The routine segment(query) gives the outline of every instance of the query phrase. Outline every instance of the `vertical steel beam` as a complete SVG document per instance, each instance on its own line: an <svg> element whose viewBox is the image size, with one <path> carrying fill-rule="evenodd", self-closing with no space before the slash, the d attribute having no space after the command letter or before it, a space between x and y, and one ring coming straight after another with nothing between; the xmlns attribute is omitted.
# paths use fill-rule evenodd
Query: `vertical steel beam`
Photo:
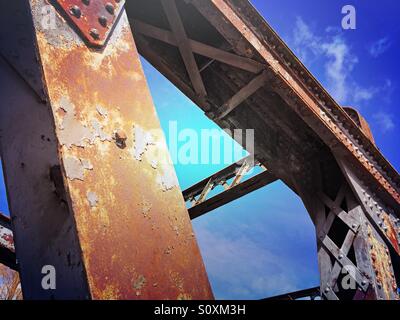
<svg viewBox="0 0 400 320"><path fill-rule="evenodd" d="M378 226L374 224L364 206L357 193L357 187L346 164L338 160L343 173L343 178L336 181L330 180L327 176L342 176L337 167L327 174L315 173L313 185L297 184L298 191L310 214L316 227L319 267L321 282L320 291L323 298L330 300L399 300L398 287L400 275L396 273L398 269L398 254L396 250L397 246L393 245L389 236L389 227L386 236L381 233ZM379 200L375 200L375 207L384 206Z"/></svg>
<svg viewBox="0 0 400 320"><path fill-rule="evenodd" d="M90 48L60 14L55 14L55 25L44 23L53 9L46 0L25 1L22 9L28 12L23 22L33 27L36 43L28 43L25 47L37 53L47 100L46 105L40 102L17 73L4 63L0 64L0 95L2 99L0 110L1 146L14 230L17 257L20 264L22 285L25 298L48 299L211 299L212 293L186 208L168 153L164 137L151 98L127 18L123 13L114 27L108 43L104 48ZM58 273L56 290L43 290L41 268L46 265L53 265Z"/></svg>

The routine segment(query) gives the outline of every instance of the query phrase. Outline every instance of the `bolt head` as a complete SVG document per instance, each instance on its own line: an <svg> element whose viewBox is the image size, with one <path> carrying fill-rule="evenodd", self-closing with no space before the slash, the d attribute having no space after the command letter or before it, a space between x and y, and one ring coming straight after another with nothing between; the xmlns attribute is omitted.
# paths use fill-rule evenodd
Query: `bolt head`
<svg viewBox="0 0 400 320"><path fill-rule="evenodd" d="M98 40L100 37L99 31L95 28L92 28L90 31L90 35L91 35L93 39Z"/></svg>
<svg viewBox="0 0 400 320"><path fill-rule="evenodd" d="M99 20L99 22L103 27L107 27L108 23L108 19L104 16L100 16L98 20Z"/></svg>
<svg viewBox="0 0 400 320"><path fill-rule="evenodd" d="M70 8L70 13L77 18L79 18L83 15L82 14L80 7L76 5L75 5Z"/></svg>
<svg viewBox="0 0 400 320"><path fill-rule="evenodd" d="M110 3L107 3L105 7L107 11L109 14L114 15L115 13L115 8L113 4L109 2Z"/></svg>

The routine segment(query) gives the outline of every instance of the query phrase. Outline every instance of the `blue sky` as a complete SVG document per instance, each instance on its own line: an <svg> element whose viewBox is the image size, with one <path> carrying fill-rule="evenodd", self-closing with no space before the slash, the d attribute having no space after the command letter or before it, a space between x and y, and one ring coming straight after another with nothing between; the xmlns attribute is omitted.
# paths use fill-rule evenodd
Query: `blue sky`
<svg viewBox="0 0 400 320"><path fill-rule="evenodd" d="M400 13L400 2L391 0L370 1L270 0L252 0L253 4L316 77L341 104L356 106L370 123L378 146L396 168L400 168L400 162L398 138L400 133L398 104L400 91L399 63L398 58L400 51L400 27L398 20ZM290 291L308 288L319 284L314 228L300 200L279 181L194 221L194 227L214 292L218 299L257 299ZM163 128L168 136L169 121L177 121L179 129L192 128L196 130L216 128L195 105L147 63L143 61L144 68ZM224 167L225 165L177 165L176 169L182 190ZM342 7L348 4L354 5L357 13L357 30L341 30ZM8 212L3 184L0 182L0 211Z"/></svg>

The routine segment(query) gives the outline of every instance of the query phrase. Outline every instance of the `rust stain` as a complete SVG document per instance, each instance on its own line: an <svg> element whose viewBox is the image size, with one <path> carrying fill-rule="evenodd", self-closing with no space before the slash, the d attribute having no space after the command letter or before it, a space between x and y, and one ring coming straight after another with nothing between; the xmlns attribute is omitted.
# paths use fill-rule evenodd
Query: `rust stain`
<svg viewBox="0 0 400 320"><path fill-rule="evenodd" d="M399 243L398 233L389 216L387 213L383 213L382 218L383 222L387 229L385 231L388 238L392 244L397 254L400 254L400 250Z"/></svg>
<svg viewBox="0 0 400 320"><path fill-rule="evenodd" d="M41 30L39 21L37 25L37 40L49 97L55 121L63 172L67 175L66 190L76 224L92 299L175 299L182 294L198 299L212 299L213 297L204 266L195 238L190 236L193 232L190 220L177 181L162 131L148 89L126 15L123 14L106 47L101 51L90 49L73 34L73 30L62 28L63 32ZM120 148L113 140L116 130L122 130L126 135L126 148ZM148 284L157 283L157 287L143 285L138 291L134 285L141 275ZM188 241L182 241L170 224L171 219L179 222L179 233ZM171 280L170 271L179 275L179 287ZM174 248L173 254L164 255L165 243ZM40 7L45 1L31 0L34 6ZM57 24L65 25L60 16Z"/></svg>
<svg viewBox="0 0 400 320"><path fill-rule="evenodd" d="M299 100L298 105L302 105L301 110L295 107L295 111L299 113L301 117L307 121L311 119L318 120L318 123L323 123L326 129L328 129L340 143L361 165L383 188L399 205L400 203L400 195L387 179L378 171L375 165L362 153L358 149L344 131L336 125L334 120L326 114L325 109L318 101L310 90L305 89L303 85L296 77L273 52L264 42L259 39L252 29L248 27L241 17L231 8L229 3L225 0L210 0L216 9L224 16L227 21L234 26L247 41L251 47L259 53L268 64L271 71L276 75L280 77L280 85L275 87L276 92L285 93L281 96L285 97L287 93L292 94L294 92ZM293 106L293 103L288 104ZM319 128L314 129L319 131Z"/></svg>
<svg viewBox="0 0 400 320"><path fill-rule="evenodd" d="M396 281L391 264L391 258L388 250L385 245L375 238L373 231L371 226L368 226L368 237L370 245L370 254L378 285L380 286L385 294L384 299L390 300L394 295L398 300L397 291L397 286Z"/></svg>
<svg viewBox="0 0 400 320"><path fill-rule="evenodd" d="M104 45L112 30L114 22L116 21L123 7L125 0L89 0L85 1L79 0L56 0L59 9L67 16L69 21L77 27L86 41L91 45L100 47Z"/></svg>

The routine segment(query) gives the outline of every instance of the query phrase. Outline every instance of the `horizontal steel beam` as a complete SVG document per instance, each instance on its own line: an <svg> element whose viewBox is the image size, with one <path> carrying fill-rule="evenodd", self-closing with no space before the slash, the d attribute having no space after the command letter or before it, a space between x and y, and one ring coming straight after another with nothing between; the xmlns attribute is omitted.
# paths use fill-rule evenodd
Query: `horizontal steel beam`
<svg viewBox="0 0 400 320"><path fill-rule="evenodd" d="M186 202L192 198L200 195L203 190L206 186L209 181L211 180L216 184L226 181L234 177L239 169L248 158L244 158L212 175L212 176L202 180L191 187L182 192Z"/></svg>
<svg viewBox="0 0 400 320"><path fill-rule="evenodd" d="M272 300L296 300L309 297L313 300L317 297L320 297L320 289L319 287L315 287L313 288L307 289L281 295L263 299L263 301Z"/></svg>
<svg viewBox="0 0 400 320"><path fill-rule="evenodd" d="M193 219L197 218L209 212L229 203L250 193L261 188L270 184L278 180L271 172L265 171L215 196L189 209L189 214L192 220Z"/></svg>
<svg viewBox="0 0 400 320"><path fill-rule="evenodd" d="M254 60L234 54L218 48L210 46L200 42L190 39L188 39L192 51L195 53L240 69L253 73L259 73L264 67L264 65ZM161 29L138 20L132 20L134 32L175 46L179 46L175 38L173 33L167 30Z"/></svg>
<svg viewBox="0 0 400 320"><path fill-rule="evenodd" d="M247 172L253 167L261 165L258 162L254 164L250 157L247 157L229 166L209 177L201 181L184 191L183 194L185 201L190 201L193 203L193 207L189 209L189 214L192 220L237 199L251 192L261 188L278 180L270 171L266 170L242 182L241 182ZM207 198L208 193L219 185L223 185L226 190L208 199ZM233 179L229 185L228 182L231 179Z"/></svg>

